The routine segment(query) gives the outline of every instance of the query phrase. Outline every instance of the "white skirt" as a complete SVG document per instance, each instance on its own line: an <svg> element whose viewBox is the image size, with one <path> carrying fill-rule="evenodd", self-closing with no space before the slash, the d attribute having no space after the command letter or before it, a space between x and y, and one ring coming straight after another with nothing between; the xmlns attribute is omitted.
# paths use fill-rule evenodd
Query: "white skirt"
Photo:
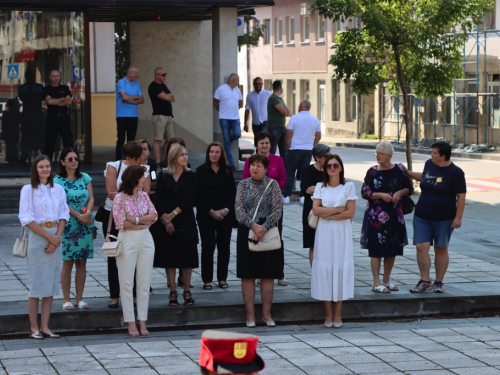
<svg viewBox="0 0 500 375"><path fill-rule="evenodd" d="M61 245L52 253L46 253L44 250L49 242L44 238L38 235L26 228L29 233L29 243L27 253L28 275L28 279L29 297L34 298L41 298L54 296L59 294L61 267L62 260ZM42 228L53 235L57 232L57 226L50 228Z"/></svg>
<svg viewBox="0 0 500 375"><path fill-rule="evenodd" d="M354 297L354 268L353 251L352 228L350 220L336 221L319 218L315 236L313 261L311 275L311 296L316 299L324 301L342 301Z"/></svg>

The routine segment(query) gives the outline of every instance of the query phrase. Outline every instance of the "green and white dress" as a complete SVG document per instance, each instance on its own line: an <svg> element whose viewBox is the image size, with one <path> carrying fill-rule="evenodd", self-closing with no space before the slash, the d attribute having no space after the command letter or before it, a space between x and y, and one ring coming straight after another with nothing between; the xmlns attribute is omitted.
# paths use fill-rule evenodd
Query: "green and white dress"
<svg viewBox="0 0 500 375"><path fill-rule="evenodd" d="M93 234L95 222L90 225L86 225L78 222L76 218L71 217L66 225L62 239L62 260L69 260L91 259L94 255L93 248ZM93 179L87 174L82 172L82 177L75 180L66 179L58 175L54 176L54 182L62 186L66 193L68 207L69 206L80 213L82 207L88 206L89 194L87 187ZM94 220L93 214L91 217Z"/></svg>

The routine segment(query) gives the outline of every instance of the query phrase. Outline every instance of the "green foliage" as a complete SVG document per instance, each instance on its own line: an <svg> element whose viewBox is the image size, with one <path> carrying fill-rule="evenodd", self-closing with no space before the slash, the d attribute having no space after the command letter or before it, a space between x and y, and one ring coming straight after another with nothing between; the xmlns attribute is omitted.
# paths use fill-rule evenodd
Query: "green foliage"
<svg viewBox="0 0 500 375"><path fill-rule="evenodd" d="M397 73L396 51L400 54L403 75L406 85L411 87L416 95L424 97L435 97L452 92L454 79L461 78L463 73L461 49L467 39L467 33L471 32L476 24L480 23L481 16L492 9L494 0L401 0L397 1L383 0L312 0L313 7L321 14L336 21L344 21L358 15L362 22L362 29L350 28L344 31L337 33L330 62L335 68L333 78L347 82L353 79L353 90L358 94L367 95L374 92L378 84L388 81L389 90L394 94L399 94L402 86Z"/></svg>
<svg viewBox="0 0 500 375"><path fill-rule="evenodd" d="M248 32L241 36L238 36L238 48L244 45L251 46L255 46L255 47L259 45L259 41L264 35L264 29L267 27L264 25L260 26L255 23L251 32L249 25L251 20L257 23L258 19L252 16L244 16L244 23L246 24L246 28Z"/></svg>
<svg viewBox="0 0 500 375"><path fill-rule="evenodd" d="M129 43L127 38L128 32L128 22L115 22L115 52L116 66L115 70L116 80L117 81L125 76L127 68L130 65L129 60Z"/></svg>
<svg viewBox="0 0 500 375"><path fill-rule="evenodd" d="M376 135L374 134L372 134L362 133L360 137L360 139L367 139L374 140L378 139Z"/></svg>

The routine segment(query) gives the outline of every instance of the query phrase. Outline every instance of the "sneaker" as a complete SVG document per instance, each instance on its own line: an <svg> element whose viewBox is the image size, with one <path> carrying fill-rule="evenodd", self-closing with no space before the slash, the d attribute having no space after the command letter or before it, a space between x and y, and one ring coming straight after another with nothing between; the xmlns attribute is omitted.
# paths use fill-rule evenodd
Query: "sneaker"
<svg viewBox="0 0 500 375"><path fill-rule="evenodd" d="M409 291L412 293L422 293L432 289L433 287L433 285L431 281L425 282L427 281L420 280L416 286Z"/></svg>
<svg viewBox="0 0 500 375"><path fill-rule="evenodd" d="M300 205L304 205L305 198L306 197L302 196L300 198L299 196L299 201Z"/></svg>
<svg viewBox="0 0 500 375"><path fill-rule="evenodd" d="M436 280L435 281L433 285L433 289L434 293L444 293L444 283L442 281Z"/></svg>
<svg viewBox="0 0 500 375"><path fill-rule="evenodd" d="M290 197L283 197L283 204L285 205L290 203Z"/></svg>

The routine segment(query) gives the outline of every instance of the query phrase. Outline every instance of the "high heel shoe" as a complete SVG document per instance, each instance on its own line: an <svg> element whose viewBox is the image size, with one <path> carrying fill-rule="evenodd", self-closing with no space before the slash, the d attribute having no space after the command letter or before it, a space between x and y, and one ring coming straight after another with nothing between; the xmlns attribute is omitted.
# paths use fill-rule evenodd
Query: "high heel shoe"
<svg viewBox="0 0 500 375"><path fill-rule="evenodd" d="M51 331L47 332L44 332L40 330L39 332L44 336L42 337L49 338L60 338L60 335L56 334Z"/></svg>
<svg viewBox="0 0 500 375"><path fill-rule="evenodd" d="M250 322L248 321L246 321L246 327L251 328L255 328L256 326L256 321L254 318L254 320Z"/></svg>
<svg viewBox="0 0 500 375"><path fill-rule="evenodd" d="M272 319L271 319L267 321L262 317L262 322L268 327L275 327L276 325L275 321Z"/></svg>
<svg viewBox="0 0 500 375"><path fill-rule="evenodd" d="M340 328L344 325L343 324L342 322L338 323L333 322L333 327L336 328Z"/></svg>
<svg viewBox="0 0 500 375"><path fill-rule="evenodd" d="M332 328L334 323L332 322L334 321L330 322L326 322L325 320L324 325L326 328Z"/></svg>

